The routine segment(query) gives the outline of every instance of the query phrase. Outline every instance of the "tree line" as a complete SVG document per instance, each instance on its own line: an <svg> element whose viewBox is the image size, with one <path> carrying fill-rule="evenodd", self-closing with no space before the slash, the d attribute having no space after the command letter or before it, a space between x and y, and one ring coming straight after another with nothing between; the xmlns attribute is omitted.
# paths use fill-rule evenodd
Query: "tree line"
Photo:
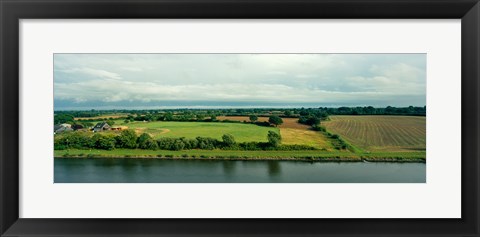
<svg viewBox="0 0 480 237"><path fill-rule="evenodd" d="M317 110L326 113L330 115L404 115L425 116L426 114L426 106L418 107L411 106L407 107L395 107L389 106L380 108L379 106L378 108L371 106L365 106L363 107L341 107L335 108L321 107Z"/></svg>
<svg viewBox="0 0 480 237"><path fill-rule="evenodd" d="M54 150L77 149L93 149L112 150L117 148L132 149L159 150L181 150L198 149L211 150L215 149L232 150L312 150L312 147L300 145L282 145L281 142L282 139L280 134L269 130L267 137L267 142L236 142L234 136L230 134L224 134L221 140L208 137L197 137L194 139L189 139L184 137L178 138L174 138L162 137L157 139L153 138L149 133L144 133L138 136L134 130L125 130L118 134L112 133L98 133L78 132L69 132L56 136L54 142Z"/></svg>

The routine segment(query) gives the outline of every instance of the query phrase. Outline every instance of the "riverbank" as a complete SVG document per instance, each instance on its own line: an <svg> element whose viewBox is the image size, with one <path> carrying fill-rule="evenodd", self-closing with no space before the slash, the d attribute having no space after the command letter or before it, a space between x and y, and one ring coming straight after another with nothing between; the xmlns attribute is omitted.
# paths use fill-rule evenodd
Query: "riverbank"
<svg viewBox="0 0 480 237"><path fill-rule="evenodd" d="M387 152L365 153L354 153L346 151L249 151L202 150L193 150L177 151L157 150L157 151L133 149L99 150L87 150L72 149L68 150L54 150L54 158L141 158L173 160L181 159L188 160L241 160L245 161L250 160L270 160L293 161L312 161L335 162L418 162L426 163L426 152L422 151L404 152Z"/></svg>

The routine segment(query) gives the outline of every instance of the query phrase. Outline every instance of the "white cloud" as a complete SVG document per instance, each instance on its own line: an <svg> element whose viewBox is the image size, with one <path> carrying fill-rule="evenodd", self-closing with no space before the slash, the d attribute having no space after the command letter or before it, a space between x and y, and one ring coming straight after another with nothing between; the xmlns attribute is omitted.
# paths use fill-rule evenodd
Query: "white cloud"
<svg viewBox="0 0 480 237"><path fill-rule="evenodd" d="M110 84L106 82L99 83L94 81L90 81L83 83L79 83L71 85L61 84L56 84L56 97L59 99L70 99L72 94L77 96L77 100L95 100L107 102L129 101L136 100L145 102L152 101L175 101L188 99L188 101L262 101L270 102L285 101L291 103L309 103L314 102L323 103L331 101L344 102L349 99L354 100L360 97L364 99L367 97L400 95L398 93L390 92L373 92L369 91L359 92L342 92L328 91L320 89L298 88L276 84L243 84L183 85L153 85L149 83L118 83Z"/></svg>
<svg viewBox="0 0 480 237"><path fill-rule="evenodd" d="M87 74L87 75L99 78L109 79L118 80L122 79L122 78L119 74L111 72L104 70L89 68L72 68L70 69L58 70L66 73L77 74Z"/></svg>
<svg viewBox="0 0 480 237"><path fill-rule="evenodd" d="M126 101L148 102L153 101L211 101L232 102L239 101L301 103L348 103L352 105L370 103L375 100L377 104L388 103L394 98L423 98L412 104L424 106L426 83L425 63L426 58L424 54L271 54L102 54L60 54L55 56L55 100L90 101L102 101L106 103ZM412 103L411 99L401 103Z"/></svg>

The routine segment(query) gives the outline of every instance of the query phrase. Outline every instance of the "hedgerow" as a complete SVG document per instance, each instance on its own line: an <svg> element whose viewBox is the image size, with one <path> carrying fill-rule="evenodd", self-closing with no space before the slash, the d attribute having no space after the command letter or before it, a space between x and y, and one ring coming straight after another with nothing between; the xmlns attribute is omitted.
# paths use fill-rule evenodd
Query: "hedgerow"
<svg viewBox="0 0 480 237"><path fill-rule="evenodd" d="M54 150L77 149L96 149L111 150L116 148L154 150L171 150L175 151L182 150L198 149L207 150L219 149L226 150L281 150L285 151L292 150L315 150L315 148L304 145L281 145L281 135L270 130L267 137L269 142L235 142L235 138L230 134L224 134L221 140L209 137L196 137L195 139L163 137L156 139L152 138L149 134L144 133L139 136L132 130L126 130L117 135L110 133L97 133L93 134L88 132L69 132L56 136L54 142Z"/></svg>

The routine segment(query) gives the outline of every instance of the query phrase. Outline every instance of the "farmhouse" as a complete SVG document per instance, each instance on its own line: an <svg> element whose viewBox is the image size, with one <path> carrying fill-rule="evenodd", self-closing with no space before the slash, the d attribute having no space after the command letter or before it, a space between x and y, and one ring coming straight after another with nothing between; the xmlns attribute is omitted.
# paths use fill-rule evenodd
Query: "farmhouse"
<svg viewBox="0 0 480 237"><path fill-rule="evenodd" d="M107 122L102 122L98 123L94 126L93 130L94 132L98 132L102 131L109 130L111 129L110 124L109 126Z"/></svg>
<svg viewBox="0 0 480 237"><path fill-rule="evenodd" d="M70 124L63 123L65 124L59 124L54 126L54 134L59 133L65 132L68 131L73 131L73 130Z"/></svg>

